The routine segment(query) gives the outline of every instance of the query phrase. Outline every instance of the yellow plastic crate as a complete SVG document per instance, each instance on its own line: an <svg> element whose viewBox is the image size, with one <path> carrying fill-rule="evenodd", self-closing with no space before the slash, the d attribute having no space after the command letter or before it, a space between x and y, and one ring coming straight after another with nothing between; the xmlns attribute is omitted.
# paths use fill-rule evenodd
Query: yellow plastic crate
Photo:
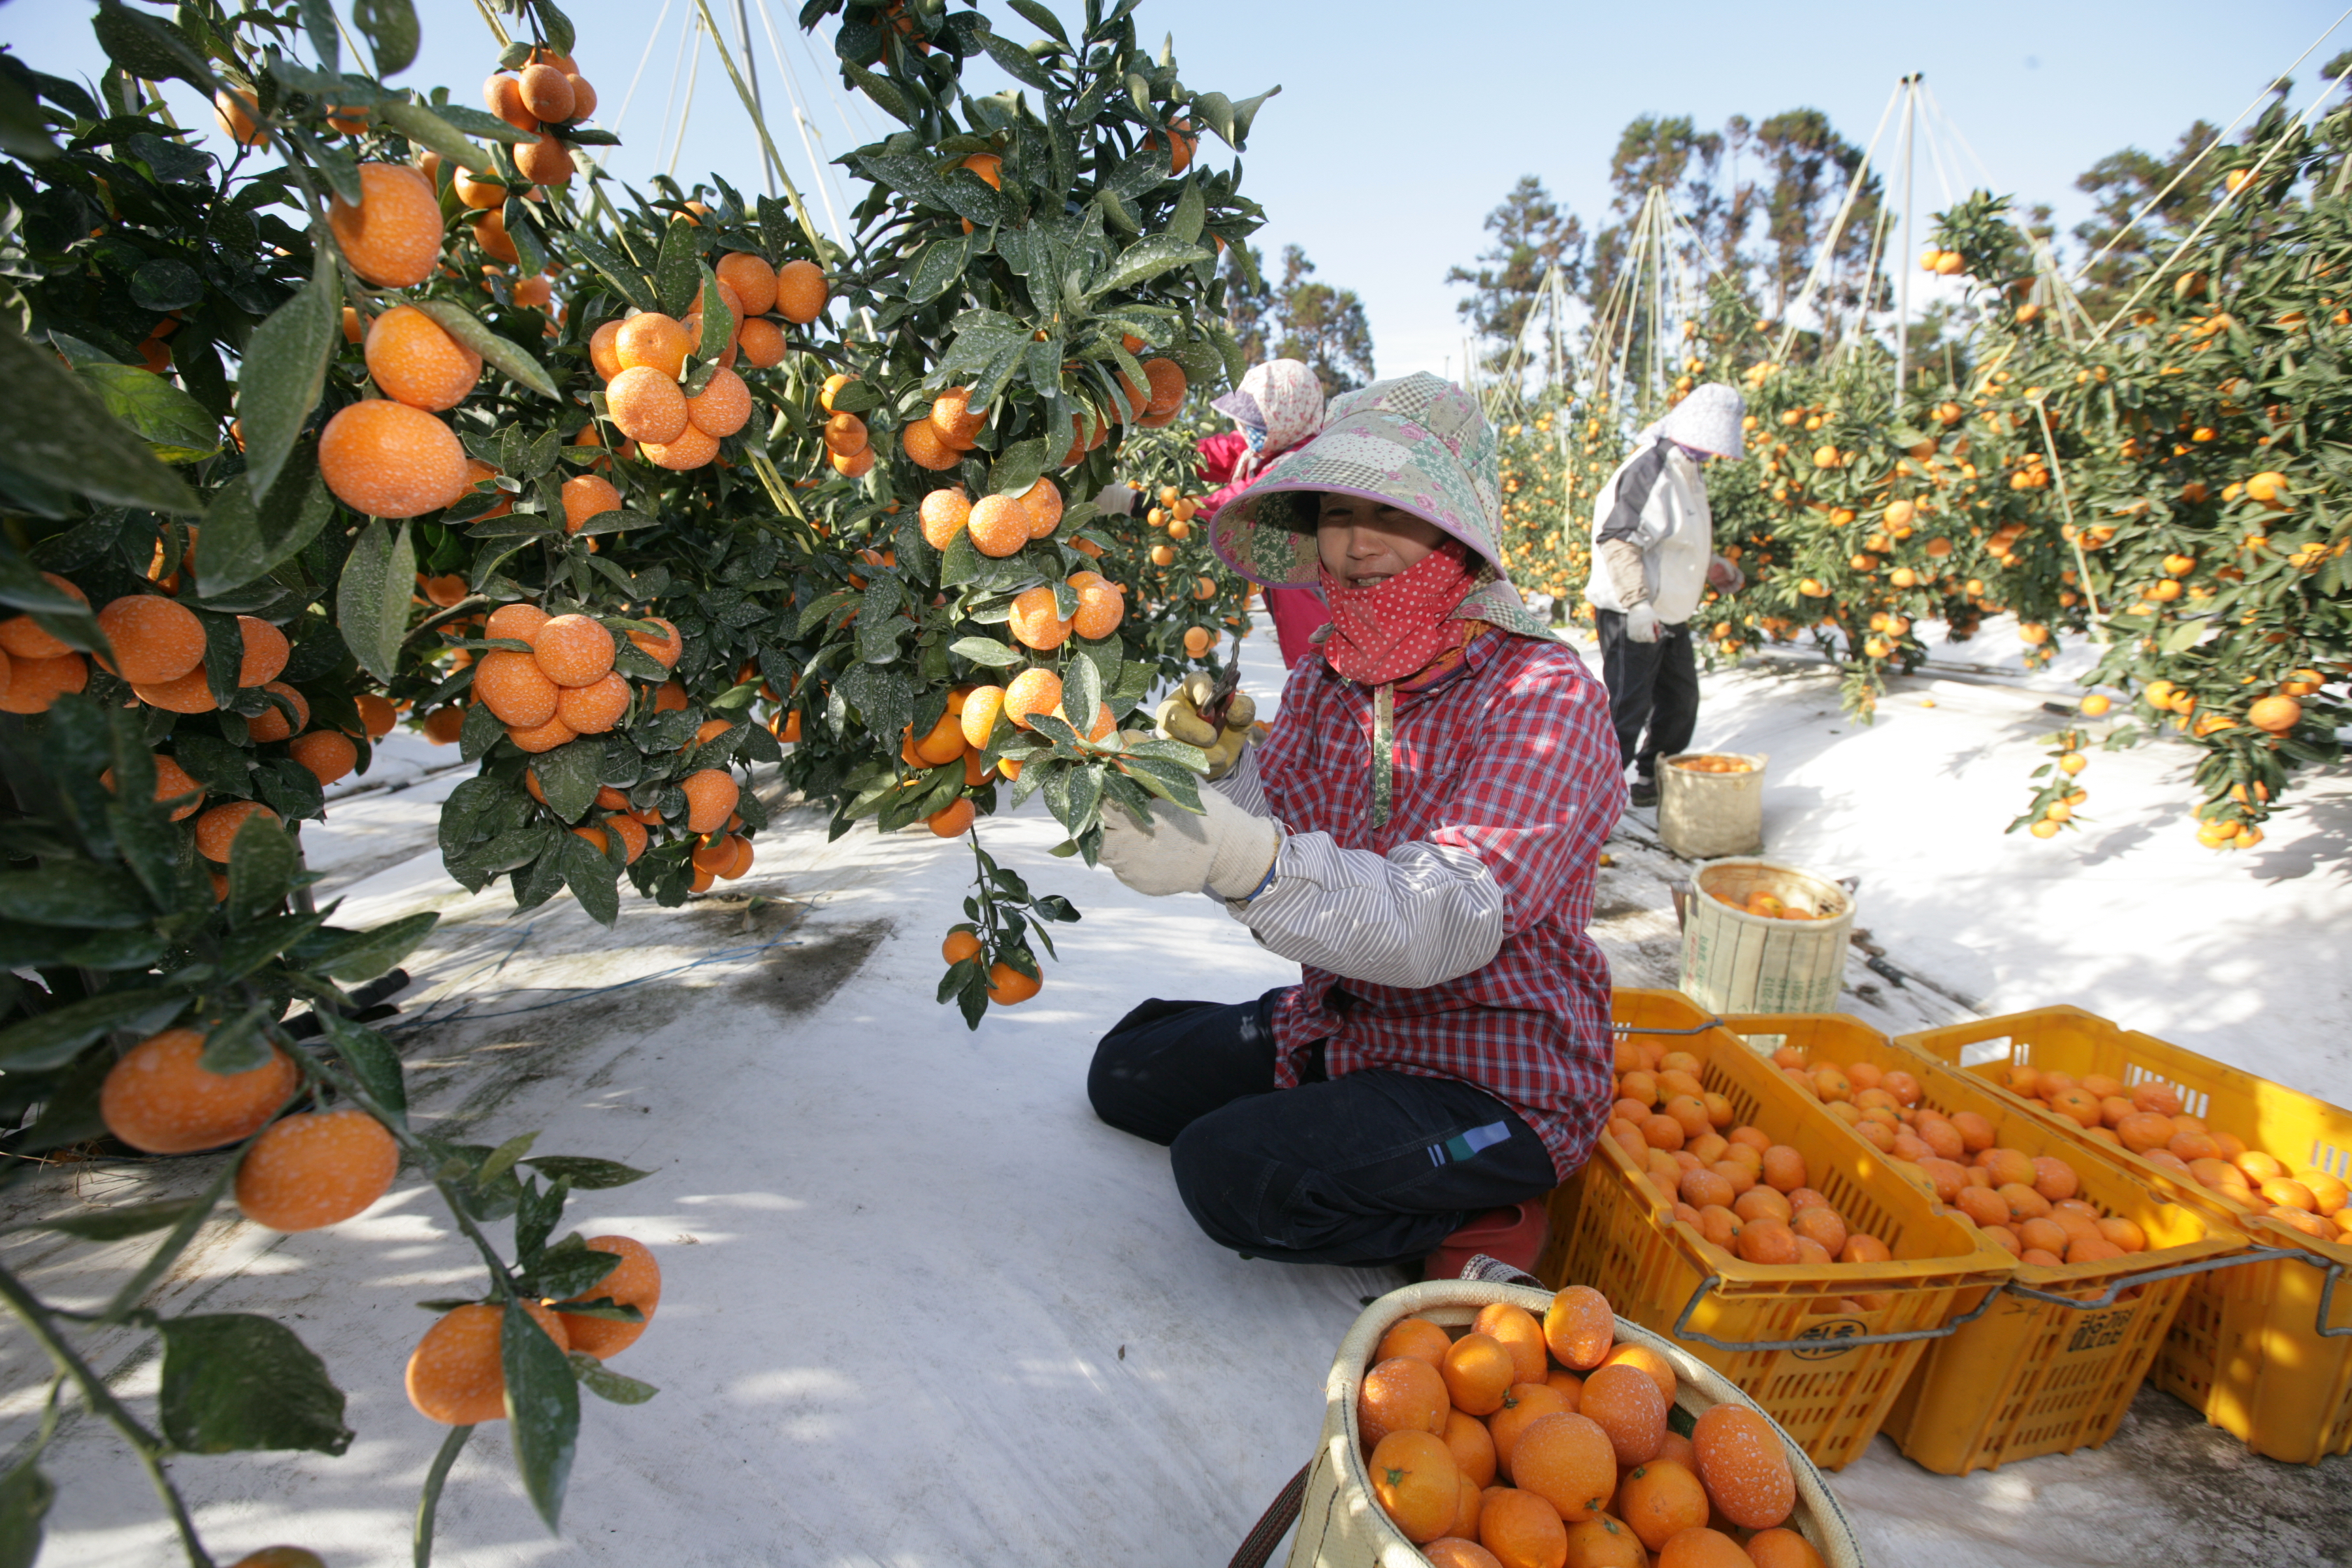
<svg viewBox="0 0 2352 1568"><path fill-rule="evenodd" d="M2352 1262L2352 1245L2320 1241L2129 1152L2097 1142L2104 1154L2167 1197L2230 1224L2279 1257L2194 1279L2152 1370L2151 1378L2263 1456L2303 1464L2352 1451L2352 1291L2337 1289ZM2352 1112L2078 1009L2061 1005L1898 1037L1896 1044L1969 1075L2011 1105L2063 1131L2074 1124L1991 1081L2002 1066L2019 1062L2074 1075L2103 1074L2132 1085L2153 1079L2173 1086L2189 1112L2292 1165L2312 1165L2343 1175L2352 1172ZM1970 1047L1998 1047L1985 1060L1962 1068Z"/></svg>
<svg viewBox="0 0 2352 1568"><path fill-rule="evenodd" d="M1886 1418L1885 1431L1908 1457L1928 1469L1949 1475L2104 1443L2112 1436L2145 1378L2199 1270L2239 1267L2251 1244L2238 1227L2170 1200L2128 1174L2100 1143L2050 1125L1979 1080L1920 1059L1856 1017L1816 1015L1727 1016L1726 1026L1745 1037L1764 1037L1801 1052L1810 1065L1866 1063L1911 1073L1920 1083L1924 1104L1949 1115L1972 1110L1992 1123L1997 1145L2065 1159L2078 1173L2084 1199L2142 1227L2149 1248L2122 1258L2054 1267L2019 1263L2008 1288L1986 1315L1928 1346Z"/></svg>
<svg viewBox="0 0 2352 1568"><path fill-rule="evenodd" d="M1803 1154L1811 1181L1854 1226L1884 1239L1895 1256L1884 1264L1753 1265L1707 1242L1696 1227L1675 1217L1673 1202L1612 1140L1602 1138L1591 1161L1550 1197L1551 1237L1536 1271L1553 1289L1578 1282L1601 1290L1619 1314L1676 1342L1746 1392L1823 1468L1841 1468L1865 1450L1927 1344L1984 1310L2015 1267L2011 1257L1938 1205L1714 1019L1676 991L1616 991L1614 1018L1635 1034L1661 1033L1700 1059L1704 1086L1731 1100L1737 1122L1752 1124Z"/></svg>

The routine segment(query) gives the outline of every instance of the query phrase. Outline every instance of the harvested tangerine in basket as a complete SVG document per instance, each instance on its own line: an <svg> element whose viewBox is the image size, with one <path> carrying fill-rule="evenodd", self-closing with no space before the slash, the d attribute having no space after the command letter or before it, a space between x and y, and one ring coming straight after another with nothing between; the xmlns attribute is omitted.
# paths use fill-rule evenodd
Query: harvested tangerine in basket
<svg viewBox="0 0 2352 1568"><path fill-rule="evenodd" d="M1769 1422L1744 1405L1723 1403L1700 1414L1691 1435L1699 1476L1710 1498L1728 1521L1744 1528L1759 1530L1780 1524L1795 1507L1795 1482L1780 1437Z"/></svg>
<svg viewBox="0 0 2352 1568"><path fill-rule="evenodd" d="M1614 1345L1615 1318L1608 1301L1597 1289L1574 1284L1557 1292L1543 1319L1544 1338L1550 1353L1570 1369L1581 1372L1601 1365Z"/></svg>
<svg viewBox="0 0 2352 1568"><path fill-rule="evenodd" d="M1443 1432L1450 1402L1446 1383L1435 1366L1413 1357L1401 1356L1379 1363L1365 1376L1359 1392L1358 1413L1360 1434L1368 1445L1375 1445L1391 1431L1414 1430L1435 1434Z"/></svg>

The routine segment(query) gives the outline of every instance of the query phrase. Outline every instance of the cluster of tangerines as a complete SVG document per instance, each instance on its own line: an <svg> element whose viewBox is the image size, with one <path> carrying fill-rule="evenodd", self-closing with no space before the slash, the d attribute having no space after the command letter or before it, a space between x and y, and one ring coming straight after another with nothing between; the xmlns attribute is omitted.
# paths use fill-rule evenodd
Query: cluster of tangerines
<svg viewBox="0 0 2352 1568"><path fill-rule="evenodd" d="M285 1051L272 1045L268 1061L246 1070L216 1074L202 1067L207 1037L197 1029L175 1026L142 1041L111 1067L101 1087L100 1110L110 1133L132 1147L155 1155L193 1153L253 1140L237 1166L235 1198L247 1219L283 1233L318 1229L356 1216L389 1191L402 1158L397 1142L375 1118L356 1107L280 1114L301 1089L301 1070ZM420 1413L446 1425L468 1425L505 1415L498 1306L472 1305L455 1309L426 1331L408 1363L408 1393ZM560 1347L604 1359L634 1342L653 1315L660 1294L659 1266L644 1245L625 1237L592 1237L590 1248L620 1255L622 1264L581 1301L530 1303L532 1314ZM640 1310L642 1320L631 1321L562 1310L602 1299Z"/></svg>
<svg viewBox="0 0 2352 1568"><path fill-rule="evenodd" d="M688 359L702 342L708 288L698 292L692 310L683 320L657 311L638 311L598 325L588 341L592 364L604 382L606 416L628 441L621 456L640 456L659 467L682 471L703 468L716 458L719 440L741 429L752 413L750 389L733 368L739 359L763 370L780 363L787 351L784 331L769 315L772 311L801 326L814 321L825 307L829 287L821 268L804 259L791 260L779 269L753 253L730 252L713 268L719 300L736 325L715 372L700 391L689 396L681 386Z"/></svg>
<svg viewBox="0 0 2352 1568"><path fill-rule="evenodd" d="M1767 889L1756 889L1748 893L1744 900L1736 901L1724 893L1709 893L1717 900L1745 913L1760 918L1801 921L1807 921L1828 918L1826 912L1817 912L1799 903L1793 903Z"/></svg>
<svg viewBox="0 0 2352 1568"><path fill-rule="evenodd" d="M1933 1187L1938 1201L1966 1215L1987 1237L2024 1263L2045 1267L2102 1261L2146 1250L2147 1237L2136 1221L2106 1213L2084 1195L2080 1173L2067 1160L2000 1144L1991 1121L1971 1110L1947 1114L1924 1102L1924 1089L1913 1074L1868 1063L1810 1063L1805 1053L1784 1046L1772 1058L1783 1072L1875 1148L1916 1167Z"/></svg>
<svg viewBox="0 0 2352 1568"><path fill-rule="evenodd" d="M1704 1087L1699 1059L1688 1051L1660 1051L1650 1043L1628 1039L1618 1046L1617 1091L1606 1133L1674 1205L1676 1217L1693 1226L1706 1241L1751 1263L1765 1265L1871 1264L1887 1262L1893 1252L1884 1240L1852 1225L1826 1196L1808 1184L1810 1173L1803 1153L1753 1125L1738 1123L1730 1100ZM1840 1310L1872 1310L1879 1303L1864 1298L1838 1307Z"/></svg>
<svg viewBox="0 0 2352 1568"><path fill-rule="evenodd" d="M593 116L598 96L571 58L543 48L532 50L518 73L496 72L485 82L484 98L489 110L506 122L538 138L536 142L518 146L512 154L517 171L537 186L566 185L576 171L570 151L557 134L562 128ZM492 202L467 201L469 206L492 206Z"/></svg>
<svg viewBox="0 0 2352 1568"><path fill-rule="evenodd" d="M2111 1076L2087 1073L2080 1077L2016 1062L2001 1069L1999 1080L2004 1087L2098 1141L2116 1145L2177 1175L2321 1240L2352 1241L2352 1194L2339 1176L2315 1165L2294 1165L2254 1147L2231 1132L2210 1129L2203 1119L2184 1113L2177 1089L2151 1079L2127 1088Z"/></svg>
<svg viewBox="0 0 2352 1568"><path fill-rule="evenodd" d="M1375 1500L1434 1568L1822 1568L1819 1553L1786 1522L1796 1505L1795 1479L1777 1430L1745 1405L1724 1403L1703 1411L1686 1436L1670 1424L1678 1382L1673 1364L1646 1345L1616 1342L1616 1320L1605 1297L1574 1285L1558 1293L1541 1319L1512 1303L1489 1303L1458 1339L1434 1321L1410 1316L1388 1330L1360 1385L1356 1414Z"/></svg>
<svg viewBox="0 0 2352 1568"><path fill-rule="evenodd" d="M1178 564L1177 546L1190 539L1195 531L1194 520L1205 497L1183 492L1175 485L1161 485L1157 491L1157 504L1147 508L1144 521L1150 530L1163 530L1171 543L1154 543L1145 554L1151 566L1164 571ZM1181 640L1187 658L1203 658L1217 641L1216 634L1206 626L1188 626ZM1189 588L1191 596L1196 603L1214 599L1217 590L1214 580L1206 574L1197 576ZM1239 621L1229 621L1228 626L1239 626Z"/></svg>

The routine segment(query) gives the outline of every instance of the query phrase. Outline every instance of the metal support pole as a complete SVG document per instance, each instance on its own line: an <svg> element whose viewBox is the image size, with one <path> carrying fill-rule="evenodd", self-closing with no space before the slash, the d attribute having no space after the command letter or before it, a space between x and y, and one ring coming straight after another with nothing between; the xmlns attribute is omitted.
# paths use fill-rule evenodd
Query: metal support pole
<svg viewBox="0 0 2352 1568"><path fill-rule="evenodd" d="M1914 173L1916 159L1914 131L1919 82L1925 73L1916 73L1904 79L1906 99L1903 137L1903 245L1896 268L1901 280L1898 290L1897 361L1894 405L1896 412L1901 410L1908 367L1908 305L1912 270L1912 257L1916 248L1914 229ZM1872 288L1875 279L1864 279L1865 291Z"/></svg>
<svg viewBox="0 0 2352 1568"><path fill-rule="evenodd" d="M743 68L754 114L764 123L764 107L749 27L745 0L734 0L734 11L740 46L743 58ZM774 169L765 168L768 195L774 196L777 193Z"/></svg>

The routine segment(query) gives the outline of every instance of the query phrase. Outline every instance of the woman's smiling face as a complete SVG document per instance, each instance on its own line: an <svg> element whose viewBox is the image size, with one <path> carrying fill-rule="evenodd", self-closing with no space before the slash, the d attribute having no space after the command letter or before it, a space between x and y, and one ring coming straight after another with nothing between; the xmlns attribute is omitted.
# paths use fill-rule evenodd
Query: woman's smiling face
<svg viewBox="0 0 2352 1568"><path fill-rule="evenodd" d="M1394 505L1342 493L1324 492L1319 499L1317 536L1322 565L1337 579L1351 586L1371 587L1402 573L1420 562L1447 537L1436 526Z"/></svg>

